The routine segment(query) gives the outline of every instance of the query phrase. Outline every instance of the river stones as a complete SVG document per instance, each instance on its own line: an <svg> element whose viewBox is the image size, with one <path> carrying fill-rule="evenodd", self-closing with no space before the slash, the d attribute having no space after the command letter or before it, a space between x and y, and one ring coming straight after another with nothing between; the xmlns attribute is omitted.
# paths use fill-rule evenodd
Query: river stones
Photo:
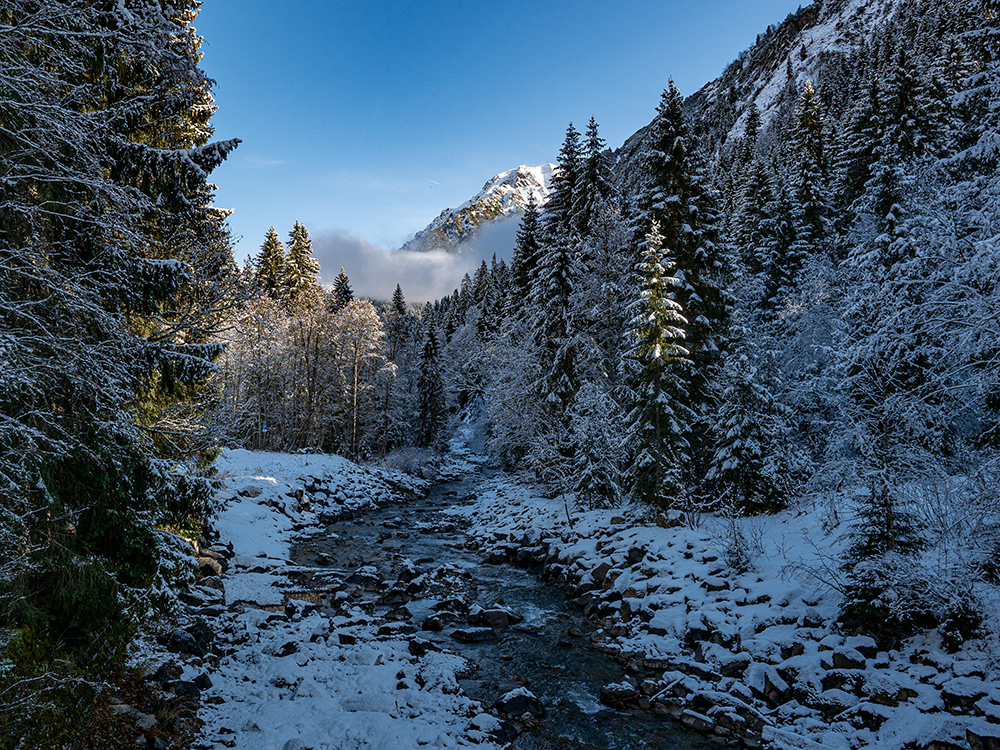
<svg viewBox="0 0 1000 750"><path fill-rule="evenodd" d="M640 693L636 686L626 680L621 682L608 684L601 688L600 695L600 702L612 708L624 708L637 703L640 697Z"/></svg>
<svg viewBox="0 0 1000 750"><path fill-rule="evenodd" d="M496 640L497 636L493 628L489 627L475 627L473 628L459 629L454 631L450 634L452 638L462 643L478 643Z"/></svg>
<svg viewBox="0 0 1000 750"><path fill-rule="evenodd" d="M463 615L468 614L469 608L465 602L457 598L451 598L440 601L430 608L436 612L446 612L462 614Z"/></svg>
<svg viewBox="0 0 1000 750"><path fill-rule="evenodd" d="M513 719L521 719L525 714L535 718L544 718L547 712L544 706L536 696L524 687L519 687L505 694L495 702L491 708L495 709L502 717Z"/></svg>
<svg viewBox="0 0 1000 750"><path fill-rule="evenodd" d="M373 589L377 588L384 582L384 578L375 566L370 565L359 568L346 579L347 583L358 585L368 589Z"/></svg>
<svg viewBox="0 0 1000 750"><path fill-rule="evenodd" d="M441 650L437 645L430 641L416 638L409 641L408 645L408 649L411 655L419 658L428 652L433 651L437 652Z"/></svg>

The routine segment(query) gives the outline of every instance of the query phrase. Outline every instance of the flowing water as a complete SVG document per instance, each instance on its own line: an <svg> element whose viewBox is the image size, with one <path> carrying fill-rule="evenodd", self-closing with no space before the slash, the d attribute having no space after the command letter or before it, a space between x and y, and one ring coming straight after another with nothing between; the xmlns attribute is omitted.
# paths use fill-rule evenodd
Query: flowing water
<svg viewBox="0 0 1000 750"><path fill-rule="evenodd" d="M484 476L483 469L434 485L425 498L368 511L364 515L332 524L323 532L300 541L293 553L297 564L342 572L345 578L362 566L374 566L385 579L384 589L408 568L432 583L404 604L417 631L409 637L429 640L468 659L476 669L459 682L466 693L488 707L507 691L525 685L547 709L546 717L520 734L513 745L520 749L577 748L700 750L711 746L700 736L678 730L671 720L642 710L613 710L599 703L601 686L624 679L626 668L590 646L589 635L595 628L558 588L525 571L506 565L484 565L479 554L462 548L463 533L443 511L473 494ZM470 627L459 619L436 632L420 630L422 622L436 614L432 605L450 597L487 607L499 603L524 618L522 622L497 631L497 639L479 643L461 643L449 636L452 631ZM380 614L400 603L378 605L379 593L354 591L357 602Z"/></svg>

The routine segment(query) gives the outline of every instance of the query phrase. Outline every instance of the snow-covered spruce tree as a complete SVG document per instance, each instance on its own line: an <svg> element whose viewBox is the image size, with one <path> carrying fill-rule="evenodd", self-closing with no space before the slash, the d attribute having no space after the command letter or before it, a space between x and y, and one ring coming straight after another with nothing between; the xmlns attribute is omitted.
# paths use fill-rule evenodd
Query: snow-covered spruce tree
<svg viewBox="0 0 1000 750"><path fill-rule="evenodd" d="M630 356L630 412L628 416L628 447L634 457L626 480L633 497L664 507L682 506L685 468L690 464L689 436L694 419L685 390L688 380L687 371L692 366L685 340L688 321L676 297L683 283L676 275L675 267L668 255L658 223L654 220L637 272L639 293L634 305L632 327L634 344Z"/></svg>
<svg viewBox="0 0 1000 750"><path fill-rule="evenodd" d="M347 306L354 298L353 290L350 284L350 279L342 266L334 282L332 296L332 308L335 312L340 310Z"/></svg>
<svg viewBox="0 0 1000 750"><path fill-rule="evenodd" d="M402 352L405 343L410 333L411 319L407 309L405 297L400 284L397 284L390 302L389 308L385 314L385 326L388 348L387 355L390 361L395 362Z"/></svg>
<svg viewBox="0 0 1000 750"><path fill-rule="evenodd" d="M939 131L943 102L936 101L929 90L929 85L916 70L913 60L905 49L899 50L892 77L885 85L884 104L881 120L882 130L886 139L895 146L901 159L909 161L919 156L939 150L941 135Z"/></svg>
<svg viewBox="0 0 1000 750"><path fill-rule="evenodd" d="M574 230L581 236L585 236L591 232L591 223L598 205L609 198L612 192L607 168L604 161L605 141L600 137L598 126L595 119L591 117L586 131L579 174L574 187L572 210Z"/></svg>
<svg viewBox="0 0 1000 750"><path fill-rule="evenodd" d="M629 307L634 300L634 272L642 242L635 242L632 224L634 216L627 203L623 208L610 200L597 203L591 218L589 235L582 239L582 254L588 266L581 280L574 302L580 322L581 378L584 383L590 382L598 386L602 392L616 399L621 383L621 363L629 344L623 333L630 319Z"/></svg>
<svg viewBox="0 0 1000 750"><path fill-rule="evenodd" d="M851 629L864 629L889 647L916 630L936 623L946 609L944 592L931 587L916 555L927 545L915 507L919 486L948 473L943 458L954 451L954 418L963 411L947 394L953 385L942 389L931 382L946 383L950 343L925 322L932 308L928 307L927 261L914 256L918 248L904 221L906 192L914 192L897 147L886 130L862 200L852 236L850 291L846 299L844 338L840 345L842 377L841 422L846 430L844 452L853 480L865 488L854 500L859 513L850 533L851 543L843 558L846 577L842 618Z"/></svg>
<svg viewBox="0 0 1000 750"><path fill-rule="evenodd" d="M511 281L509 291L507 295L508 317L523 316L530 300L530 294L540 252L540 226L539 222L540 212L533 195L531 194L519 226L511 264Z"/></svg>
<svg viewBox="0 0 1000 750"><path fill-rule="evenodd" d="M684 380L676 395L683 400L683 419L692 420L678 428L691 442L683 470L687 481L692 488L704 478L712 449L708 422L714 409L715 389L727 336L732 298L725 288L730 269L728 258L719 240L714 196L702 180L700 164L693 150L684 117L681 94L672 81L663 94L651 129L646 160L648 179L642 200L644 219L651 225L655 220L662 238L663 255L670 261L679 283L673 293L684 314L684 346L691 366L675 374Z"/></svg>
<svg viewBox="0 0 1000 750"><path fill-rule="evenodd" d="M317 260L313 257L311 241L307 229L296 220L289 236L283 284L285 290L284 294L290 305L297 307L307 307L317 304L320 299L320 288L318 282L320 266Z"/></svg>
<svg viewBox="0 0 1000 750"><path fill-rule="evenodd" d="M118 659L141 609L130 609L159 567L154 525L171 517L185 521L194 501L208 494L197 468L207 457L186 437L178 444L168 439L161 418L212 372L219 347L192 334L203 322L211 323L220 285L226 277L227 240L222 215L209 208L212 188L205 179L238 142L209 143L212 107L209 82L198 66L200 40L191 26L198 9L195 2L94 4L10 1L0 11L0 96L3 125L0 148L4 174L0 202L0 307L3 324L0 447L0 626L16 635L5 642L3 691L8 707L0 734L21 738L44 725L56 744L71 744L90 729L86 715L92 677ZM58 689L53 683L60 668L76 672L72 684Z"/></svg>
<svg viewBox="0 0 1000 750"><path fill-rule="evenodd" d="M420 360L419 373L417 384L417 411L414 429L414 443L420 447L440 448L443 440L447 414L444 379L441 371L440 352L434 325L430 323L427 327Z"/></svg>
<svg viewBox="0 0 1000 750"><path fill-rule="evenodd" d="M540 396L554 415L562 418L579 387L577 342L575 336L573 296L579 276L577 260L569 239L559 236L546 242L539 265L537 283L533 293L532 306L533 315L532 332L537 351L541 354L542 378L538 385Z"/></svg>
<svg viewBox="0 0 1000 750"><path fill-rule="evenodd" d="M773 200L766 207L759 229L762 246L759 253L763 267L761 277L760 291L761 297L756 318L773 332L779 331L778 322L786 309L796 307L799 294L798 281L808 256L808 247L800 240L796 227L796 205L790 186L778 184Z"/></svg>
<svg viewBox="0 0 1000 750"><path fill-rule="evenodd" d="M796 121L794 133L796 154L798 159L795 188L800 209L798 233L801 240L807 243L812 254L827 250L830 231L830 202L828 190L828 169L825 125L820 98L812 83L807 80L801 91L796 111Z"/></svg>
<svg viewBox="0 0 1000 750"><path fill-rule="evenodd" d="M505 292L509 285L509 279L505 264L501 261L498 263L494 255L493 262L486 276L482 299L479 302L479 312L476 322L477 332L482 343L486 345L496 337L502 325L506 311Z"/></svg>
<svg viewBox="0 0 1000 750"><path fill-rule="evenodd" d="M562 420L580 384L577 367L578 359L573 299L580 275L577 248L578 237L573 227L572 201L579 178L579 135L570 124L560 155L559 171L553 181L553 190L543 216L543 231L535 278L531 293L530 328L536 350L541 356L542 378L538 385L538 393L553 417Z"/></svg>
<svg viewBox="0 0 1000 750"><path fill-rule="evenodd" d="M272 299L283 299L285 295L284 280L287 274L286 269L287 262L284 247L273 225L268 231L254 262L254 285L259 291Z"/></svg>
<svg viewBox="0 0 1000 750"><path fill-rule="evenodd" d="M733 220L734 228L733 233L739 259L746 272L747 281L759 286L765 267L769 264L765 252L766 244L774 230L772 224L774 218L771 212L775 198L772 178L766 165L762 159L755 157L748 165L746 181L738 205L737 213Z"/></svg>
<svg viewBox="0 0 1000 750"><path fill-rule="evenodd" d="M853 206L863 193L865 184L870 176L870 169L875 160L874 149L881 139L882 127L882 101L880 83L873 73L867 84L867 95L857 97L853 107L845 117L846 123L839 136L840 145L836 162L832 171L833 191L838 209L835 222L837 231L844 232L849 228L854 215Z"/></svg>
<svg viewBox="0 0 1000 750"><path fill-rule="evenodd" d="M794 489L796 465L790 444L790 430L786 421L786 410L775 398L779 383L775 357L775 341L761 330L753 332L741 325L737 330L737 339L723 369L718 411L714 423L717 444L707 479L732 499L732 507L746 513L774 512L783 508Z"/></svg>
<svg viewBox="0 0 1000 750"><path fill-rule="evenodd" d="M621 436L625 433L625 416L616 402L595 383L588 382L583 385L572 406L570 416L572 428L571 433L575 438L573 488L577 501L591 508L616 506L622 498L622 467L625 463L624 441Z"/></svg>
<svg viewBox="0 0 1000 750"><path fill-rule="evenodd" d="M558 157L558 169L553 176L549 198L545 207L542 236L543 242L547 243L559 236L569 237L574 233L573 206L577 184L582 168L581 160L580 135L571 122L567 128L566 134Z"/></svg>
<svg viewBox="0 0 1000 750"><path fill-rule="evenodd" d="M748 109L744 133L739 147L740 161L743 166L751 165L755 159L760 157L759 143L761 128L761 121L760 110L756 103L752 102Z"/></svg>

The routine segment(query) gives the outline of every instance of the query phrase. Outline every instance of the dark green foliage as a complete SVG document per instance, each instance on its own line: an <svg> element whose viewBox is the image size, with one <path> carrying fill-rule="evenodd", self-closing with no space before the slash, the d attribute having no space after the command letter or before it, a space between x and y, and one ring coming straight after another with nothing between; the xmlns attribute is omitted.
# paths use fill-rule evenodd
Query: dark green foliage
<svg viewBox="0 0 1000 750"><path fill-rule="evenodd" d="M745 513L775 512L784 508L793 490L795 470L789 447L790 430L787 424L785 410L775 398L778 382L773 353L773 343L760 335L751 348L749 332L744 331L739 344L728 358L721 377L722 389L719 409L712 423L716 437L715 451L707 477L722 493L731 497L736 508Z"/></svg>
<svg viewBox="0 0 1000 750"><path fill-rule="evenodd" d="M574 219L574 201L582 167L581 160L580 135L571 122L567 128L566 134L558 158L558 170L552 179L550 196L545 208L543 224L543 244L553 244L560 238L570 241L575 232Z"/></svg>
<svg viewBox="0 0 1000 750"><path fill-rule="evenodd" d="M349 278L342 266L334 282L332 306L335 311L342 309L347 306L354 297Z"/></svg>
<svg viewBox="0 0 1000 750"><path fill-rule="evenodd" d="M798 169L796 179L796 198L800 206L799 225L799 235L813 253L823 251L829 232L830 213L828 189L828 168L825 127L820 98L811 82L806 82L800 95L796 117L795 142L798 159Z"/></svg>
<svg viewBox="0 0 1000 750"><path fill-rule="evenodd" d="M586 133L580 173L575 184L572 209L574 230L581 236L588 234L599 203L607 199L612 192L607 168L604 161L605 141L600 138L596 121L591 116Z"/></svg>
<svg viewBox="0 0 1000 750"><path fill-rule="evenodd" d="M634 346L629 356L635 363L630 384L629 442L634 459L627 478L633 495L649 503L667 507L679 504L678 498L683 489L682 476L690 461L690 434L695 415L687 404L686 386L691 363L684 335L688 320L677 298L681 282L667 252L656 220L648 237L642 260L637 269L639 292L633 308Z"/></svg>
<svg viewBox="0 0 1000 750"><path fill-rule="evenodd" d="M0 142L5 184L0 194L0 334L2 343L0 395L0 627L14 635L7 654L17 664L14 676L0 675L0 694L20 675L52 669L45 681L56 693L74 680L96 684L122 656L136 618L147 614L141 595L158 566L153 526L196 514L210 487L203 473L214 456L201 414L211 395L206 383L222 347L214 341L223 310L237 301L239 283L223 212L213 208L208 174L238 145L238 141L211 143L211 83L198 67L200 39L191 26L199 5L191 0L162 3L43 3L13 0L0 9L0 89L4 126ZM35 723L30 702L4 721ZM87 695L65 712L67 716L88 712Z"/></svg>
<svg viewBox="0 0 1000 750"><path fill-rule="evenodd" d="M259 291L272 299L282 299L285 293L284 282L287 273L286 269L287 261L283 246L273 226L269 230L254 263L254 282Z"/></svg>
<svg viewBox="0 0 1000 750"><path fill-rule="evenodd" d="M954 653L958 651L964 642L983 634L984 619L982 602L976 600L971 596L966 596L955 601L948 607L939 626L942 637L942 642L947 653Z"/></svg>
<svg viewBox="0 0 1000 750"><path fill-rule="evenodd" d="M508 297L511 314L517 314L523 311L529 300L540 252L539 233L539 220L540 212L533 196L530 197L519 227L511 265L511 285Z"/></svg>
<svg viewBox="0 0 1000 750"><path fill-rule="evenodd" d="M881 649L888 650L899 647L902 641L919 630L934 627L938 621L933 612L938 602L929 582L915 574L912 558L893 553L874 558L860 560L851 567L842 605L841 626L846 632L867 634L875 638Z"/></svg>
<svg viewBox="0 0 1000 750"><path fill-rule="evenodd" d="M290 233L289 237L283 282L284 294L289 303L293 305L309 305L318 301L319 287L317 279L320 268L319 264L312 255L312 247L308 232L304 225L296 221Z"/></svg>
<svg viewBox="0 0 1000 750"><path fill-rule="evenodd" d="M441 372L440 353L437 338L433 325L429 325L427 331L420 361L419 375L417 383L417 409L414 444L421 447L440 447L443 440L446 417L446 403L443 377Z"/></svg>
<svg viewBox="0 0 1000 750"><path fill-rule="evenodd" d="M391 302L392 311L398 316L406 316L406 303L401 287L398 283L392 297Z"/></svg>
<svg viewBox="0 0 1000 750"><path fill-rule="evenodd" d="M648 181L643 198L645 220L655 222L662 237L662 254L674 267L673 275L679 281L673 294L686 320L682 326L684 347L691 365L675 375L681 379L683 406L690 421L683 428L692 440L689 460L683 463L687 480L692 487L703 479L711 451L707 421L714 407L715 385L727 339L732 298L726 287L730 270L728 258L719 236L714 195L703 182L701 166L693 148L685 121L680 92L672 82L664 92L651 128L647 159Z"/></svg>

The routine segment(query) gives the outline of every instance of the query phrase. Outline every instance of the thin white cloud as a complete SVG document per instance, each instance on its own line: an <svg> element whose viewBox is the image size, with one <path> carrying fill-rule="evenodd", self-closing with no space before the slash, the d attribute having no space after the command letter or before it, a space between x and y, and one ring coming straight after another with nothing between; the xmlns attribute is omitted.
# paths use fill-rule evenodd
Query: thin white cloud
<svg viewBox="0 0 1000 750"><path fill-rule="evenodd" d="M249 155L244 156L240 155L244 164L254 169L263 169L280 166L288 165L290 162L286 160Z"/></svg>

